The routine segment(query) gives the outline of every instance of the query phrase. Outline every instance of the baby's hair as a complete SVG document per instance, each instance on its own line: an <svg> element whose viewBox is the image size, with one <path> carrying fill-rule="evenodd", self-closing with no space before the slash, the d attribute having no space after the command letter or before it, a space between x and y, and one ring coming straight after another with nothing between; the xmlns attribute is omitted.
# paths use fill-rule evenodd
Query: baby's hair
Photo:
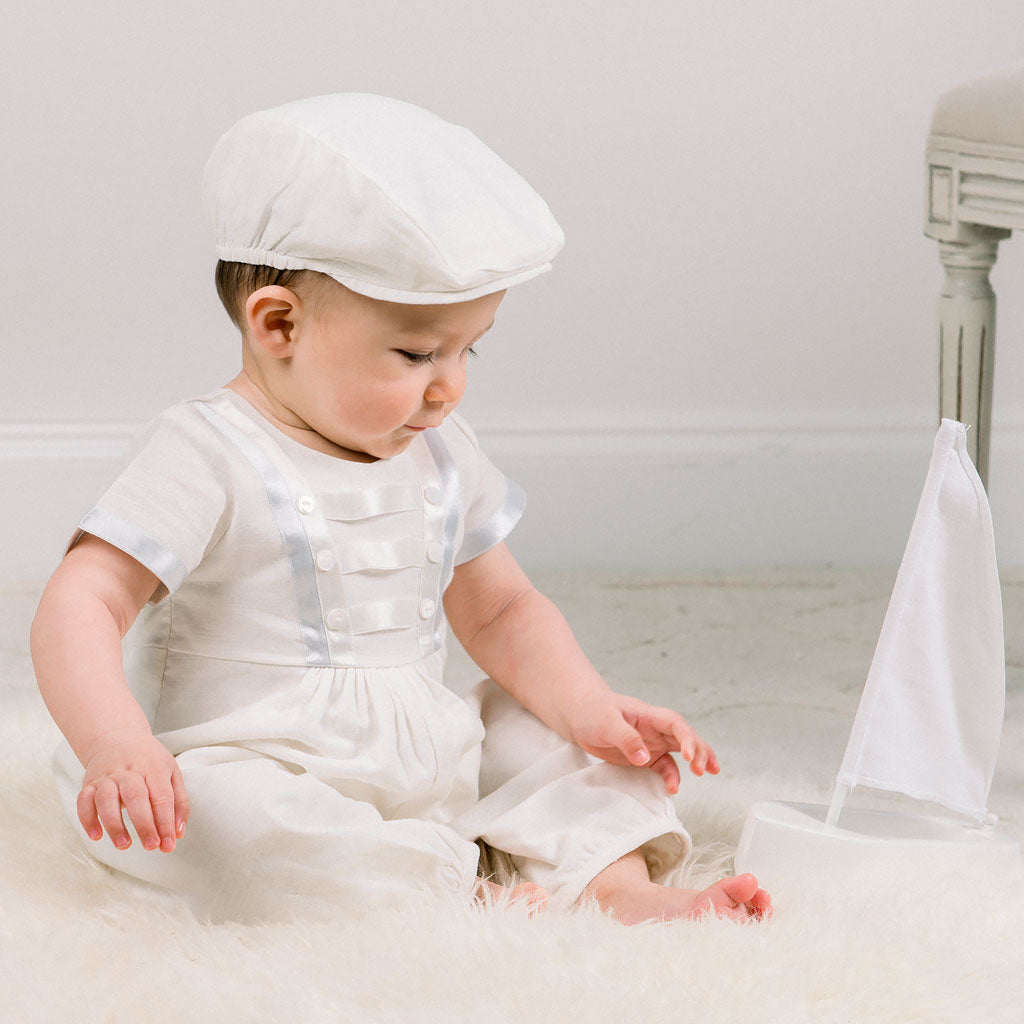
<svg viewBox="0 0 1024 1024"><path fill-rule="evenodd" d="M249 295L263 287L275 285L297 291L301 289L304 298L314 299L321 279L326 276L315 271L300 269L280 269L268 266L218 260L215 272L215 282L218 295L231 320L239 330L245 333L245 305Z"/></svg>

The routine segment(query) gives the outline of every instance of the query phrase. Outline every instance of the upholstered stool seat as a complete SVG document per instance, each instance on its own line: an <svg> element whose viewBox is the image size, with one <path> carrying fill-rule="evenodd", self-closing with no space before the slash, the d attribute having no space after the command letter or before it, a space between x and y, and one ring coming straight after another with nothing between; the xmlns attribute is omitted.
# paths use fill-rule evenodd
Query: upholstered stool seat
<svg viewBox="0 0 1024 1024"><path fill-rule="evenodd" d="M995 297L987 276L996 259L999 242L1014 230L1024 229L1024 68L962 84L941 96L935 109L927 142L927 201L925 233L940 242L940 256L947 273L939 304L940 346L940 415L970 424L969 447L983 480L987 476L994 365Z"/></svg>

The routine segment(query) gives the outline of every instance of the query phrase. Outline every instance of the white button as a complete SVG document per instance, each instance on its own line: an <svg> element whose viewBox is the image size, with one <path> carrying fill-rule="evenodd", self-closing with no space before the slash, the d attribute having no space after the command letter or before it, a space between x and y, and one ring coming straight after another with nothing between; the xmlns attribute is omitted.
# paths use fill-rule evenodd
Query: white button
<svg viewBox="0 0 1024 1024"><path fill-rule="evenodd" d="M332 551L326 549L320 551L316 557L316 564L319 569L326 572L334 568L336 561Z"/></svg>
<svg viewBox="0 0 1024 1024"><path fill-rule="evenodd" d="M435 563L439 563L443 555L443 548L442 544L436 542L430 544L427 549L427 556L430 562Z"/></svg>
<svg viewBox="0 0 1024 1024"><path fill-rule="evenodd" d="M313 512L316 507L316 502L313 496L308 494L304 494L297 499L296 506L299 512L303 514L309 514Z"/></svg>
<svg viewBox="0 0 1024 1024"><path fill-rule="evenodd" d="M347 616L344 610L338 609L334 609L328 613L326 620L327 626L333 630L341 630L347 627Z"/></svg>
<svg viewBox="0 0 1024 1024"><path fill-rule="evenodd" d="M419 610L419 614L421 618L426 619L430 618L434 614L436 607L434 600L426 599L420 603Z"/></svg>
<svg viewBox="0 0 1024 1024"><path fill-rule="evenodd" d="M441 489L434 485L429 485L424 488L424 497L428 503L435 505L441 504Z"/></svg>

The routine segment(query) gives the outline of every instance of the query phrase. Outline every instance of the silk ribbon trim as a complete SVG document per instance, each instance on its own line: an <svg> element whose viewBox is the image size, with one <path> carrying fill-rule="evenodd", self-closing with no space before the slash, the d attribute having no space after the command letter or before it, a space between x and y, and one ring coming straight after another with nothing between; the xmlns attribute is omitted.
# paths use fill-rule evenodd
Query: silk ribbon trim
<svg viewBox="0 0 1024 1024"><path fill-rule="evenodd" d="M380 631L401 629L414 627L417 616L417 602L411 598L397 601L368 603L354 605L349 608L349 617L353 635L364 635Z"/></svg>
<svg viewBox="0 0 1024 1024"><path fill-rule="evenodd" d="M269 505L284 541L291 568L300 629L306 651L306 664L313 666L329 666L331 658L316 579L316 571L308 540L285 478L259 443L245 434L205 402L190 402L222 435L232 442L260 475L266 488Z"/></svg>
<svg viewBox="0 0 1024 1024"><path fill-rule="evenodd" d="M420 567L423 555L423 541L417 537L409 537L400 540L371 543L367 542L349 546L338 545L339 568L342 573L369 572L385 572Z"/></svg>
<svg viewBox="0 0 1024 1024"><path fill-rule="evenodd" d="M417 484L401 483L390 483L372 487L366 491L325 493L318 496L325 519L337 521L354 521L404 511L419 511L423 497Z"/></svg>
<svg viewBox="0 0 1024 1024"><path fill-rule="evenodd" d="M444 517L443 552L434 620L434 645L437 650L443 643L444 612L442 598L453 573L455 553L455 540L458 528L460 504L457 468L450 453L438 430L434 428L424 432L424 436L440 476Z"/></svg>
<svg viewBox="0 0 1024 1024"><path fill-rule="evenodd" d="M171 594L180 587L187 575L187 568L180 558L140 529L98 508L94 508L84 516L78 525L80 531L91 534L109 543L130 555L154 574ZM77 535L72 544L77 542Z"/></svg>
<svg viewBox="0 0 1024 1024"><path fill-rule="evenodd" d="M491 516L488 521L465 537L458 553L457 564L463 564L482 554L506 538L521 518L526 506L526 494L522 487L511 480L507 480L507 491L503 504Z"/></svg>

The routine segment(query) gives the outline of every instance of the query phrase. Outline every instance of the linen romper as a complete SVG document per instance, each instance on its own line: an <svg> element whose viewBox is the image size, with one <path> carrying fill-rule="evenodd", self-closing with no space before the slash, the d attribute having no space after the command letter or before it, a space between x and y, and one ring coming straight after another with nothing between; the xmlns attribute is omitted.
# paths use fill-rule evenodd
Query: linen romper
<svg viewBox="0 0 1024 1024"><path fill-rule="evenodd" d="M628 851L642 846L654 877L667 877L688 853L689 841L655 772L603 763L563 740L489 680L462 699L443 684L446 626L441 598L455 568L504 539L525 505L522 492L491 464L458 414L416 437L405 453L371 463L347 462L305 447L281 432L236 393L223 389L167 410L142 432L117 479L81 521L72 544L86 531L124 550L150 569L162 583L125 640L125 674L156 735L179 761L192 808L187 832L171 854L86 841L88 852L110 867L180 894L204 917L251 920L368 909L430 892L471 893L480 867L478 841L505 854L520 876L548 887L554 903L570 905L599 871ZM54 755L58 789L79 834L75 805L84 770L66 743Z"/></svg>

